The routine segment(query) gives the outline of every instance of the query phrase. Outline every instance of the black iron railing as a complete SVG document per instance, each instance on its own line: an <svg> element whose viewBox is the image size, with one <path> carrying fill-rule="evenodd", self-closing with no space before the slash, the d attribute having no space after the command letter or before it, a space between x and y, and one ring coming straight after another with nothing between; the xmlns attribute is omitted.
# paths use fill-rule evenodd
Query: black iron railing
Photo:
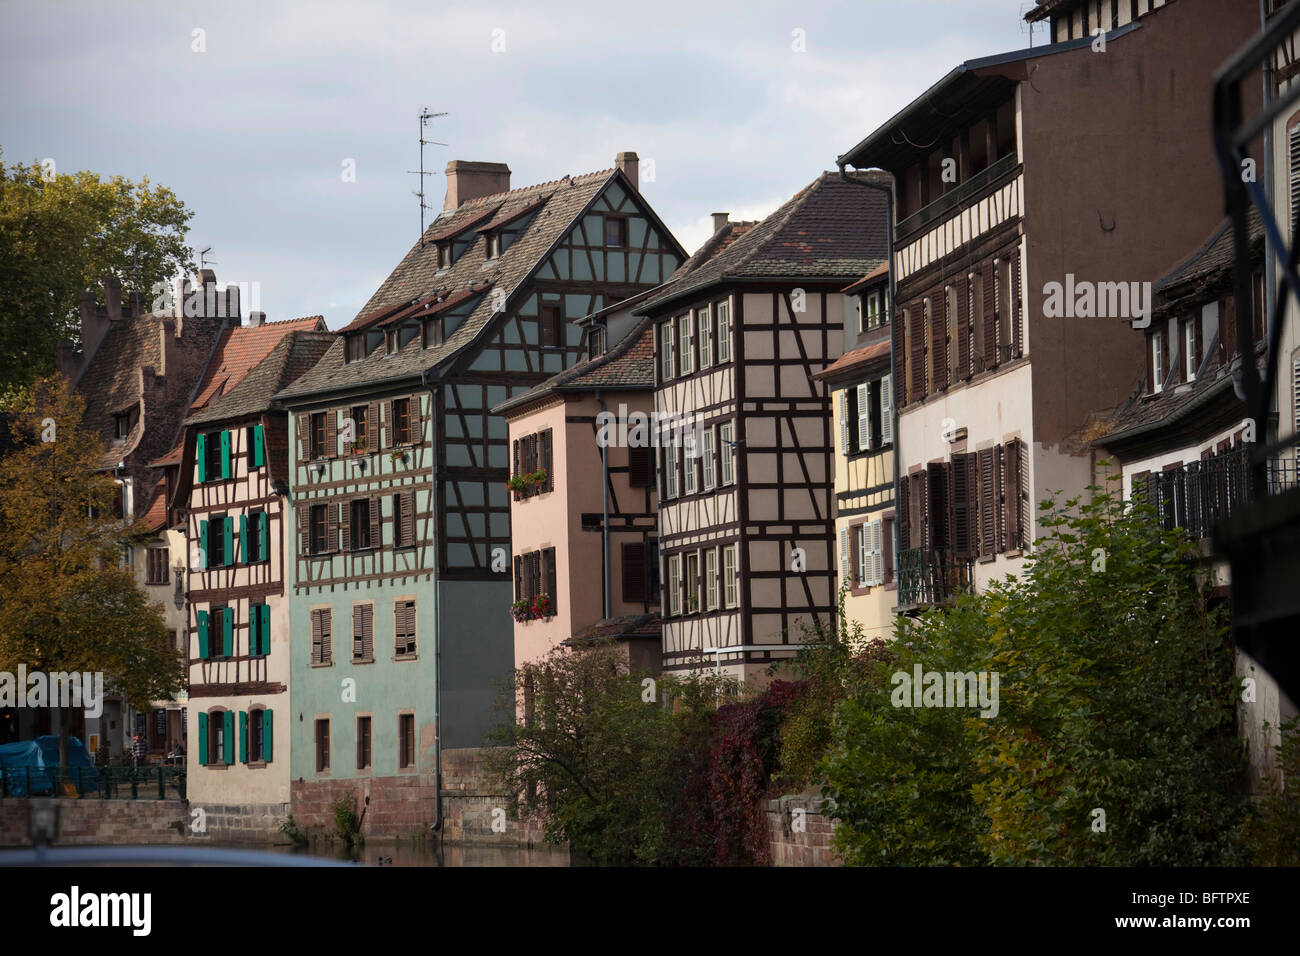
<svg viewBox="0 0 1300 956"><path fill-rule="evenodd" d="M1243 447L1173 469L1148 475L1134 485L1133 497L1154 507L1165 529L1184 528L1194 539L1209 539L1218 524L1230 515L1241 504L1254 499L1249 478L1249 462L1247 448ZM1267 461L1267 493L1272 495L1297 485L1296 461L1289 458L1274 458Z"/></svg>
<svg viewBox="0 0 1300 956"><path fill-rule="evenodd" d="M900 551L898 557L898 607L904 610L949 604L960 592L971 589L973 560L956 557L951 549L916 548Z"/></svg>
<svg viewBox="0 0 1300 956"><path fill-rule="evenodd" d="M0 797L56 797L112 799L184 799L186 792L186 767L157 765L143 767L119 766L91 767L9 767L0 769Z"/></svg>
<svg viewBox="0 0 1300 956"><path fill-rule="evenodd" d="M1014 170L1019 164L1018 156L1014 152L999 159L964 182L907 217L896 226L896 236L899 241L908 238L916 231L941 219L948 213L962 206L997 180Z"/></svg>

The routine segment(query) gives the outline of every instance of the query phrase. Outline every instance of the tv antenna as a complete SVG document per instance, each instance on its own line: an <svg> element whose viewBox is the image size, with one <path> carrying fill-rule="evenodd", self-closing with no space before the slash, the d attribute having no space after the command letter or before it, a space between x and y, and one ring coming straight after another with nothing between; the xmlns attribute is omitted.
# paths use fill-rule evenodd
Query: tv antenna
<svg viewBox="0 0 1300 956"><path fill-rule="evenodd" d="M419 176L418 184L419 188L413 193L420 199L421 228L420 233L420 246L424 245L425 221L425 212L433 207L426 203L425 185L425 177L434 173L425 171L424 154L426 145L433 145L446 146L446 143L424 139L426 125L431 119L447 116L447 112L432 113L428 108L423 107L419 116L420 123L419 134L420 167L419 171L413 170L407 173Z"/></svg>
<svg viewBox="0 0 1300 956"><path fill-rule="evenodd" d="M207 247L199 251L200 258L199 267L201 270L210 264L216 264L215 261L207 258L208 253L212 252L212 247Z"/></svg>

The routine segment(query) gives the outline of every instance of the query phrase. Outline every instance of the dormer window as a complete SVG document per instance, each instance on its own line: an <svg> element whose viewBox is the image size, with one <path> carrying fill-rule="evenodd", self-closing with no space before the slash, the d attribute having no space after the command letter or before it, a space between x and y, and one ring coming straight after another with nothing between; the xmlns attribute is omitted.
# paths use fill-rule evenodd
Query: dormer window
<svg viewBox="0 0 1300 956"><path fill-rule="evenodd" d="M597 326L593 325L588 332L588 358L591 359L605 354L606 348L606 329L602 326Z"/></svg>
<svg viewBox="0 0 1300 956"><path fill-rule="evenodd" d="M377 349L383 345L385 336L383 330L373 330L366 333L365 346L365 351L367 355L372 353Z"/></svg>
<svg viewBox="0 0 1300 956"><path fill-rule="evenodd" d="M1164 334L1162 330L1154 330L1151 336L1150 341L1151 354L1150 365L1152 372L1151 390L1153 394L1158 393L1162 390L1163 380L1165 372L1164 363Z"/></svg>
<svg viewBox="0 0 1300 956"><path fill-rule="evenodd" d="M388 330L385 334L386 350L387 354L394 354L398 349L398 331L394 329Z"/></svg>
<svg viewBox="0 0 1300 956"><path fill-rule="evenodd" d="M359 334L347 336L346 345L346 362L353 362L360 361L365 355L365 348L364 337Z"/></svg>
<svg viewBox="0 0 1300 956"><path fill-rule="evenodd" d="M441 345L443 340L442 333L442 324L440 318L435 317L427 319L423 322L423 329L422 344L423 348L432 348Z"/></svg>
<svg viewBox="0 0 1300 956"><path fill-rule="evenodd" d="M450 242L438 242L436 245L438 270L444 270L448 268L452 265Z"/></svg>
<svg viewBox="0 0 1300 956"><path fill-rule="evenodd" d="M877 290L864 295L861 316L860 331L865 331L879 327L881 323L881 293Z"/></svg>
<svg viewBox="0 0 1300 956"><path fill-rule="evenodd" d="M125 441L129 436L134 428L138 418L138 407L133 407L113 415L113 439L114 443Z"/></svg>
<svg viewBox="0 0 1300 956"><path fill-rule="evenodd" d="M485 235L486 243L486 259L491 260L499 257L501 253L501 238L500 233L495 231Z"/></svg>

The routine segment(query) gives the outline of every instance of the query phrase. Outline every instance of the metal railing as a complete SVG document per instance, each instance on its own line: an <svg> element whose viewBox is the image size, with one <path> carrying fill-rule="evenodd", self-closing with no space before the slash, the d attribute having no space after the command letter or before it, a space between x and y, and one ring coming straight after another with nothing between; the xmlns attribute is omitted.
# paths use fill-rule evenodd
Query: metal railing
<svg viewBox="0 0 1300 956"><path fill-rule="evenodd" d="M1019 164L1018 156L1014 152L1001 158L938 198L933 200L900 222L896 228L896 239L902 240L910 237L912 233L940 219L947 213L956 209L981 192L992 183L1016 168Z"/></svg>
<svg viewBox="0 0 1300 956"><path fill-rule="evenodd" d="M916 548L900 551L898 557L898 605L901 610L948 604L961 592L969 589L972 583L973 561L956 557L951 549Z"/></svg>
<svg viewBox="0 0 1300 956"><path fill-rule="evenodd" d="M1209 539L1218 524L1230 515L1240 504L1254 500L1249 479L1247 448L1243 447L1173 469L1148 475L1133 488L1133 497L1154 507L1161 523L1168 530L1183 528L1195 539ZM1295 459L1274 458L1267 461L1267 494L1273 495L1297 485L1297 472Z"/></svg>
<svg viewBox="0 0 1300 956"><path fill-rule="evenodd" d="M0 797L50 797L116 799L184 799L186 794L186 769L182 766L155 765L142 767L120 766L88 767L11 767L0 769Z"/></svg>

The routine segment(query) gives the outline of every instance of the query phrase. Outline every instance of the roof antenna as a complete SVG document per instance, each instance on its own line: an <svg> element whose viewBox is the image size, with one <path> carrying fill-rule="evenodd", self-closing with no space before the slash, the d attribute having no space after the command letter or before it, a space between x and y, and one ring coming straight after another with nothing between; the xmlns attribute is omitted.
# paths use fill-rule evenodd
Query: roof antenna
<svg viewBox="0 0 1300 956"><path fill-rule="evenodd" d="M420 232L420 247L424 246L425 220L425 211L432 208L426 203L425 186L425 177L434 173L425 171L424 165L424 149L426 145L435 145L446 146L446 143L424 139L425 126L431 119L450 115L446 112L432 113L427 107L423 107L419 116L420 124L419 146L420 150L420 169L406 172L420 176L418 183L419 187L414 193L420 200L421 227Z"/></svg>
<svg viewBox="0 0 1300 956"><path fill-rule="evenodd" d="M212 251L212 247L206 247L200 251L200 256L199 267L202 271L208 264L216 264L215 261L207 258L207 254Z"/></svg>

